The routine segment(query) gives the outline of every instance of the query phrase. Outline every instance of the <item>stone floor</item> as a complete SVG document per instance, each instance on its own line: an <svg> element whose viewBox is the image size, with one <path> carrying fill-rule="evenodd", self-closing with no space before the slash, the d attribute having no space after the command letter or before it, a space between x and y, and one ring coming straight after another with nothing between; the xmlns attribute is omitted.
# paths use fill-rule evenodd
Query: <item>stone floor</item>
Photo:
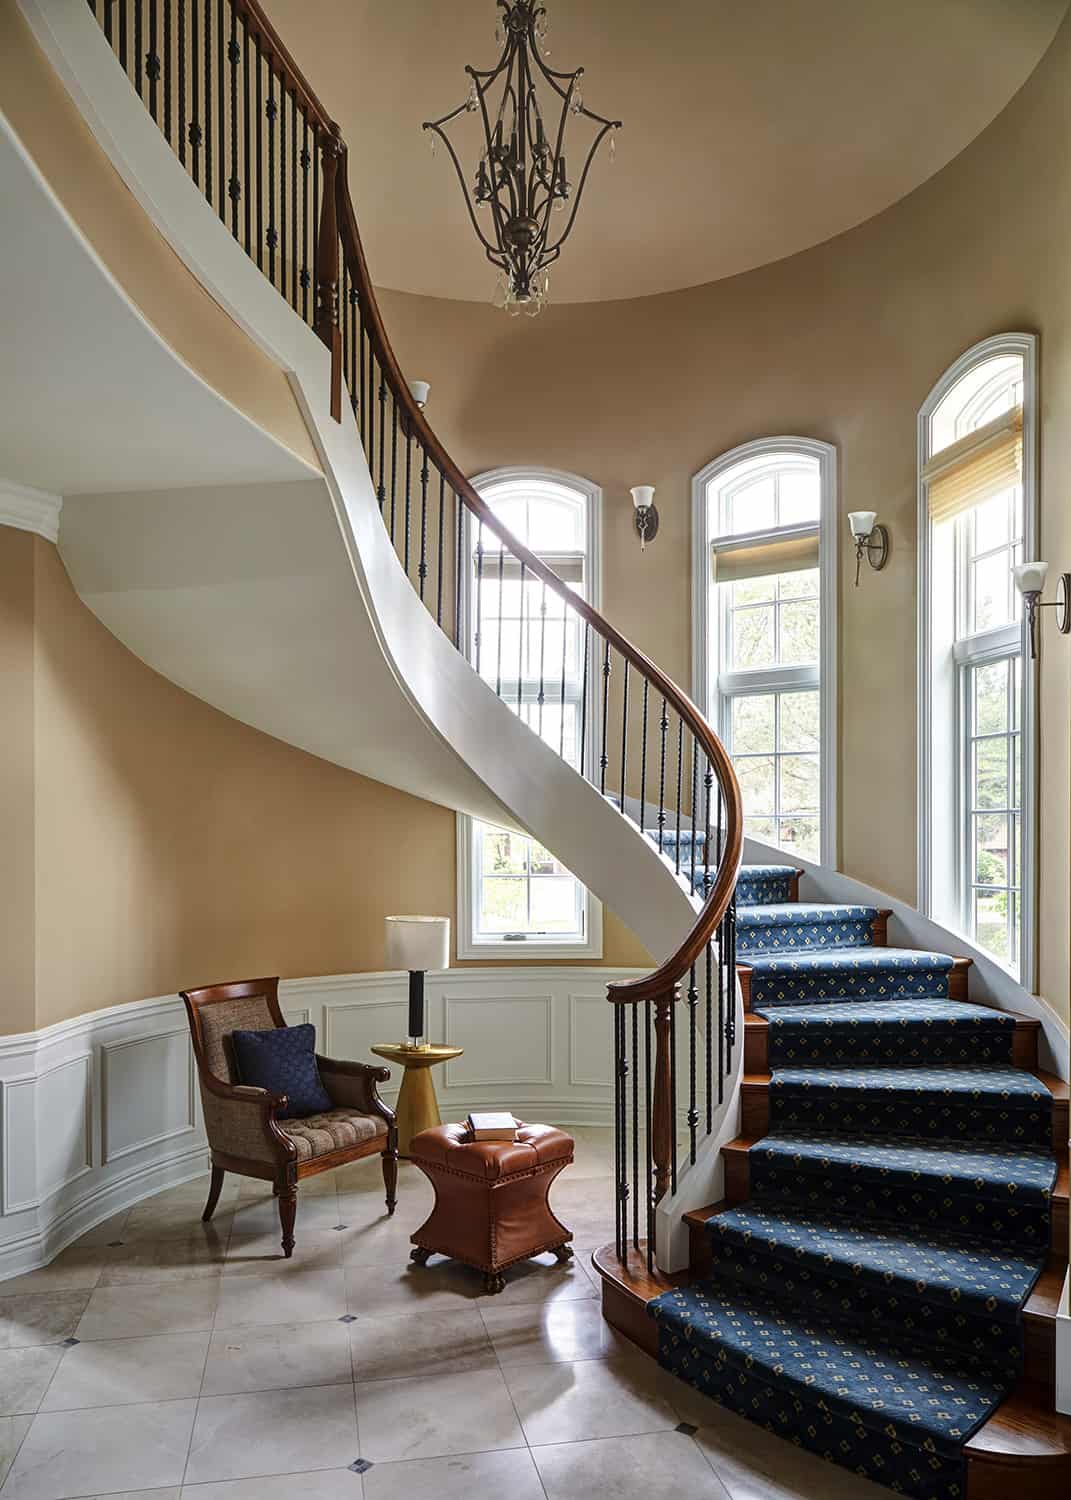
<svg viewBox="0 0 1071 1500"><path fill-rule="evenodd" d="M161 1194L94 1229L47 1268L0 1284L0 1468L2 1500L113 1496L126 1500L368 1500L635 1500L881 1500L889 1494L768 1437L667 1376L602 1323L589 1251L608 1239L611 1139L608 1131L581 1130L575 1164L559 1180L551 1201L575 1235L578 1257L564 1270L549 1257L513 1270L501 1296L482 1296L482 1277L436 1257L423 1271L408 1266L409 1235L430 1209L431 1190L416 1168L402 1165L397 1215L385 1218L378 1162L359 1164L302 1187L294 1258L280 1259L274 1201L256 1181L229 1179L212 1224L199 1223L206 1178Z"/></svg>

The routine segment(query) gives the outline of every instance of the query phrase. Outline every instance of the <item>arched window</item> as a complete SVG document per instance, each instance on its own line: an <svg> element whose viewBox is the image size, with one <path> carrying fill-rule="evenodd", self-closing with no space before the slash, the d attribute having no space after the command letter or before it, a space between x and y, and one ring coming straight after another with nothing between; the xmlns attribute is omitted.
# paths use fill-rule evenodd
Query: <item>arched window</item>
<svg viewBox="0 0 1071 1500"><path fill-rule="evenodd" d="M693 480L695 585L694 692L728 747L743 790L746 835L816 862L835 862L835 550L835 452L829 445L809 439L787 437L746 443L708 464Z"/></svg>
<svg viewBox="0 0 1071 1500"><path fill-rule="evenodd" d="M480 674L519 715L570 764L578 764L584 686L583 644L577 622L539 581L522 575L520 567L489 530L469 519L463 550L467 558L466 618L469 659ZM458 901L459 957L601 957L601 907L588 891L550 852L531 839L459 815ZM600 491L578 476L540 469L508 468L479 475L473 482L479 493L510 531L590 604L599 604L598 532ZM553 663L554 692L544 691L551 669Z"/></svg>
<svg viewBox="0 0 1071 1500"><path fill-rule="evenodd" d="M924 912L962 932L1030 986L1033 981L1035 699L1032 673L1024 670L1022 611L1011 573L1015 563L1036 555L1036 338L1014 334L990 338L968 350L937 382L919 413L919 803L919 903Z"/></svg>

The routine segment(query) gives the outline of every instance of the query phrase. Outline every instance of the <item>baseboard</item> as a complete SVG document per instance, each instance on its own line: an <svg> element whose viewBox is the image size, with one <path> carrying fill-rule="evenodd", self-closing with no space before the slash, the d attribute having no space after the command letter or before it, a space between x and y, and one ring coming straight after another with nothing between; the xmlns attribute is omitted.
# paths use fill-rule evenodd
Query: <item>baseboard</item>
<svg viewBox="0 0 1071 1500"><path fill-rule="evenodd" d="M207 1145L185 1013L178 996L163 996L113 1007L0 1040L0 1281L41 1266L95 1225L148 1196L200 1174L207 1168ZM576 1127L608 1127L612 1121L611 1034L606 985L641 971L579 966L496 967L429 973L426 989L428 1037L463 1045L464 1055L434 1073L442 1116L446 1121L495 1104L523 1118ZM280 1002L289 1021L313 1021L321 1052L370 1062L372 1042L400 1040L406 1033L408 986L404 974L368 973L287 980L280 985ZM381 1090L389 1103L396 1098L399 1076Z"/></svg>

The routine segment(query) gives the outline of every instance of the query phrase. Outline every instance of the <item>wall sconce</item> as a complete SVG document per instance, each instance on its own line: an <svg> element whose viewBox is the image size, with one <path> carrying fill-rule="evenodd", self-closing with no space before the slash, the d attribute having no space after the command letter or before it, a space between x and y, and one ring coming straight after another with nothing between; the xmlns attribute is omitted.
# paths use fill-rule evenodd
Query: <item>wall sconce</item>
<svg viewBox="0 0 1071 1500"><path fill-rule="evenodd" d="M1057 587L1057 599L1043 604L1041 597L1048 571L1048 564L1041 561L1032 561L1017 565L1012 569L1015 585L1023 597L1029 634L1031 659L1036 659L1037 653L1036 629L1037 613L1040 608L1051 607L1057 609L1057 627L1062 634L1071 634L1071 573L1061 573Z"/></svg>
<svg viewBox="0 0 1071 1500"><path fill-rule="evenodd" d="M634 506L634 524L641 541L641 551L645 549L648 540L652 540L657 535L659 524L659 515L654 503L655 487L650 485L639 485L630 490Z"/></svg>
<svg viewBox="0 0 1071 1500"><path fill-rule="evenodd" d="M411 394L418 408L423 411L427 403L430 392L430 383L422 380L410 380L408 386Z"/></svg>
<svg viewBox="0 0 1071 1500"><path fill-rule="evenodd" d="M872 511L849 512L848 521L856 549L856 564L855 587L859 586L861 565L864 554L873 570L879 571L886 565L889 551L889 540L887 528L882 524L876 522L877 513Z"/></svg>

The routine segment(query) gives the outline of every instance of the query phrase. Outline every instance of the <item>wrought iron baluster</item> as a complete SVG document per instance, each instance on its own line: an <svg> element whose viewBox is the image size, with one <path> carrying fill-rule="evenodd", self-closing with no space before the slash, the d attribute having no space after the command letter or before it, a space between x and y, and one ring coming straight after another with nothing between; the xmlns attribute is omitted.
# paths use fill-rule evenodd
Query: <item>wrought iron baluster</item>
<svg viewBox="0 0 1071 1500"><path fill-rule="evenodd" d="M297 114L296 89L290 94L291 138L291 173L290 180L291 202L291 291L290 300L292 308L297 312L299 300L299 252L298 247L299 225L298 194L298 177L300 166L297 139Z"/></svg>
<svg viewBox="0 0 1071 1500"><path fill-rule="evenodd" d="M149 85L149 108L151 117L155 123L158 119L158 86L161 72L160 59L157 48L158 39L157 0L149 0L149 43L145 58L145 72Z"/></svg>
<svg viewBox="0 0 1071 1500"><path fill-rule="evenodd" d="M196 0L190 0L191 26L190 64L191 68L191 109L187 133L191 151L192 174L195 185L200 186L200 149L203 142L203 129L200 118L200 85L201 47L199 35L200 8Z"/></svg>
<svg viewBox="0 0 1071 1500"><path fill-rule="evenodd" d="M698 782L698 744L693 733L692 738L692 760L690 800L691 806L690 870L690 892L695 893L696 877L696 842L697 820Z"/></svg>
<svg viewBox="0 0 1071 1500"><path fill-rule="evenodd" d="M445 476L440 469L438 517L437 575L436 600L436 623L441 629L442 623L444 550L445 487Z"/></svg>
<svg viewBox="0 0 1071 1500"><path fill-rule="evenodd" d="M559 750L559 756L564 759L566 673L567 667L567 646L569 626L568 615L568 600L562 599L562 654L559 711L560 719Z"/></svg>
<svg viewBox="0 0 1071 1500"><path fill-rule="evenodd" d="M735 994L736 972L736 905L734 897L728 906L726 916L729 950L726 971L729 992L727 998L727 1067L731 1065L732 1054L736 1039L736 1015Z"/></svg>
<svg viewBox="0 0 1071 1500"><path fill-rule="evenodd" d="M279 87L278 114L279 136L279 266L280 272L279 289L283 297L287 297L287 231L288 227L287 204L287 175L286 166L287 156L286 95L285 76L280 72Z"/></svg>
<svg viewBox="0 0 1071 1500"><path fill-rule="evenodd" d="M725 1078L727 1067L724 1005L725 1001L725 961L724 948L725 920L724 915L716 931L717 959L717 1014L719 1037L719 1066L718 1095L719 1105L724 1099ZM708 1123L708 1134L711 1127Z"/></svg>
<svg viewBox="0 0 1071 1500"><path fill-rule="evenodd" d="M365 331L364 308L360 301L360 295L356 286L353 291L353 295L357 311L358 325L356 341L357 347L356 355L359 369L358 373L359 389L354 391L359 417L359 431L363 448L366 443L366 421L365 414L366 392Z"/></svg>
<svg viewBox="0 0 1071 1500"><path fill-rule="evenodd" d="M380 407L379 420L378 470L377 499L382 515L386 500L385 477L385 420L387 390L385 378L381 368L378 398ZM460 571L456 586L460 589ZM456 640L460 641L460 635Z"/></svg>
<svg viewBox="0 0 1071 1500"><path fill-rule="evenodd" d="M713 882L710 865L711 821L711 793L714 777L708 756L703 779L704 789L704 841L703 864L703 892L704 900L708 899Z"/></svg>
<svg viewBox="0 0 1071 1500"><path fill-rule="evenodd" d="M410 553L411 507L412 429L407 418L404 422L405 434L405 492L403 564L405 572L409 574Z"/></svg>
<svg viewBox="0 0 1071 1500"><path fill-rule="evenodd" d="M360 342L358 319L358 289L350 285L344 307L348 308L349 342L348 373L348 384L350 395L350 401L355 417L360 410L360 419L363 424L363 399L359 404L358 393L358 366L363 381L364 362ZM347 264L344 258L343 263L344 269Z"/></svg>
<svg viewBox="0 0 1071 1500"><path fill-rule="evenodd" d="M663 853L665 818L665 787L667 734L669 726L667 699L663 696L659 723L660 737L659 770L659 797L657 821L658 827L658 852Z"/></svg>
<svg viewBox="0 0 1071 1500"><path fill-rule="evenodd" d="M135 69L134 83L137 93L141 98L143 86L143 0L134 0L134 35Z"/></svg>
<svg viewBox="0 0 1071 1500"><path fill-rule="evenodd" d="M244 210L244 246L246 254L251 256L253 243L252 222L253 189L252 174L250 76L249 17L243 14L242 23L242 41L241 45L243 86L243 166L244 188L243 202Z"/></svg>
<svg viewBox="0 0 1071 1500"><path fill-rule="evenodd" d="M225 85L224 0L218 0L217 7L216 42L217 61L218 147L217 181L218 187L218 212L220 220L225 223L227 196L224 183L226 156L226 122Z"/></svg>
<svg viewBox="0 0 1071 1500"><path fill-rule="evenodd" d="M645 832L646 808L647 750L648 724L649 690L649 681L645 676L644 681L642 700L641 731L641 769L640 792L640 812L639 825L641 833Z"/></svg>
<svg viewBox="0 0 1071 1500"><path fill-rule="evenodd" d="M681 868L681 822L683 779L683 747L684 725L683 718L678 714L677 757L676 788L676 822L675 873L679 876Z"/></svg>
<svg viewBox="0 0 1071 1500"><path fill-rule="evenodd" d="M105 37L110 46L113 41L113 12L114 0L105 0L103 12L103 24Z"/></svg>
<svg viewBox="0 0 1071 1500"><path fill-rule="evenodd" d="M239 239L239 210L241 187L238 171L238 83L241 54L237 38L237 11L232 5L230 37L226 48L230 74L230 175L228 183L228 195L231 205L231 232L235 239Z"/></svg>
<svg viewBox="0 0 1071 1500"><path fill-rule="evenodd" d="M678 1185L678 1151L676 1101L677 1097L677 1048L676 1044L677 1032L676 1015L677 1007L676 998L670 1008L669 1025L670 1082L669 1088L671 1149L670 1161L671 1165L671 1190L675 1195Z"/></svg>
<svg viewBox="0 0 1071 1500"><path fill-rule="evenodd" d="M124 71L128 74L128 44L127 21L127 8L125 0L119 0L119 50L121 65Z"/></svg>
<svg viewBox="0 0 1071 1500"><path fill-rule="evenodd" d="M186 85L187 56L186 51L186 0L177 0L177 87L178 91L177 146L180 163L185 167L187 156ZM111 5L110 0L105 11L110 18ZM110 42L110 31L105 30Z"/></svg>
<svg viewBox="0 0 1071 1500"><path fill-rule="evenodd" d="M462 651L461 613L462 599L463 510L462 500L455 490L452 490L454 500L456 543L455 570L455 602L454 643L457 650Z"/></svg>
<svg viewBox="0 0 1071 1500"><path fill-rule="evenodd" d="M499 538L497 581L498 596L496 651L496 695L501 697L502 677L501 667L502 663L502 636L504 568L505 546Z"/></svg>
<svg viewBox="0 0 1071 1500"><path fill-rule="evenodd" d="M625 657L623 666L622 687L622 726L620 780L620 805L622 813L626 812L627 737L628 729L630 661Z"/></svg>
<svg viewBox="0 0 1071 1500"><path fill-rule="evenodd" d="M162 70L164 134L166 141L171 145L173 136L172 123L172 49L173 45L172 26L172 0L163 0L163 47Z"/></svg>
<svg viewBox="0 0 1071 1500"><path fill-rule="evenodd" d="M525 657L525 640L524 636L525 618L525 603L526 591L525 582L526 564L522 561L520 565L520 596L518 626L518 668L516 698L516 711L518 716L522 716L522 703Z"/></svg>
<svg viewBox="0 0 1071 1500"><path fill-rule="evenodd" d="M622 1007L617 1006L622 1012L620 1024L621 1046L619 1057L621 1078L619 1116L621 1168L619 1182L619 1207L621 1240L627 1259L629 1186L628 1179L628 1077L629 1073L627 1020Z"/></svg>
<svg viewBox="0 0 1071 1500"><path fill-rule="evenodd" d="M207 200L211 205L213 198L213 134L212 111L212 13L211 0L204 0L203 16L204 26L204 149L205 195Z"/></svg>
<svg viewBox="0 0 1071 1500"><path fill-rule="evenodd" d="M544 686L545 639L547 604L546 599L546 585L545 580L542 585L540 608L540 635L538 705L538 726L537 733L542 739L544 704L545 697Z"/></svg>
<svg viewBox="0 0 1071 1500"><path fill-rule="evenodd" d="M705 1005L706 1109L706 1133L710 1134L713 1124L713 1054L714 1044L713 987L711 967L713 961L713 944L708 940L705 951L706 970L705 981ZM723 1088L724 1068L724 1039L719 1025L717 1029L718 1039L718 1063L719 1097Z"/></svg>
<svg viewBox="0 0 1071 1500"><path fill-rule="evenodd" d="M264 229L263 216L263 129L262 125L264 104L263 97L263 64L261 35L258 28L255 37L255 150L256 172L255 215L255 238L257 249L257 268L263 270Z"/></svg>
<svg viewBox="0 0 1071 1500"><path fill-rule="evenodd" d="M600 765L600 793L605 796L606 788L606 771L608 763L607 744L609 688L611 672L610 643L608 638L605 645L604 659L602 668L603 680L602 709Z"/></svg>
<svg viewBox="0 0 1071 1500"><path fill-rule="evenodd" d="M397 472L398 468L397 455L398 415L397 403L392 394L391 471L390 498L390 522L389 531L392 544L395 540L395 533L397 490Z"/></svg>
<svg viewBox="0 0 1071 1500"><path fill-rule="evenodd" d="M482 587L483 565L483 521L481 517L478 525L477 540L475 552L476 560L476 586L475 590L476 598L476 613L474 643L475 657L475 671L479 676L481 665L482 630Z"/></svg>
<svg viewBox="0 0 1071 1500"><path fill-rule="evenodd" d="M311 279L309 265L309 173L312 160L309 147L309 129L308 116L302 108L302 136L303 142L300 160L302 172L301 198L302 202L302 228L301 232L302 260L300 275L302 318L308 322L308 291ZM351 377L350 388L352 401L355 394L355 384Z"/></svg>
<svg viewBox="0 0 1071 1500"><path fill-rule="evenodd" d="M639 1006L634 1003L630 1005L632 1025L631 1065L632 1097L632 1165L631 1188L633 1219L633 1247L638 1251L640 1243L639 1234L639 1071L638 1063L639 1055Z"/></svg>
<svg viewBox="0 0 1071 1500"><path fill-rule="evenodd" d="M275 217L275 125L278 113L278 108L275 98L275 76L273 64L274 60L269 53L268 58L268 100L266 108L268 123L268 223L266 239L269 255L269 278L274 286L276 282L276 250L278 243L278 233Z"/></svg>
<svg viewBox="0 0 1071 1500"><path fill-rule="evenodd" d="M623 1262L628 1258L621 1218L622 1190L622 1151L621 1106L623 1083L621 1067L624 1043L623 1036L623 1018L621 1005L615 1005L613 1020L613 1054L615 1163L614 1201L615 1213L615 1243L618 1259Z"/></svg>
<svg viewBox="0 0 1071 1500"><path fill-rule="evenodd" d="M427 515L429 472L427 452L421 444L422 461L420 473L421 485L421 518L420 557L418 565L419 587L420 600L424 601L426 580L428 570L427 561Z"/></svg>
<svg viewBox="0 0 1071 1500"><path fill-rule="evenodd" d="M650 1000L644 1002L645 1098L645 1115L646 1195L645 1199L646 1209L647 1265L649 1271L653 1270L655 1233L654 1227L653 1168L652 1141L652 1063L651 1050L652 1004Z"/></svg>
<svg viewBox="0 0 1071 1500"><path fill-rule="evenodd" d="M578 768L581 775L588 779L586 753L588 706L588 674L590 654L590 621L584 621L581 699L581 719Z"/></svg>
<svg viewBox="0 0 1071 1500"><path fill-rule="evenodd" d="M698 991L696 983L696 967L693 962L689 971L689 983L687 993L689 1060L689 1104L686 1118L689 1134L689 1160L694 1165L696 1158L697 1126L699 1118L697 1108L697 1017Z"/></svg>

